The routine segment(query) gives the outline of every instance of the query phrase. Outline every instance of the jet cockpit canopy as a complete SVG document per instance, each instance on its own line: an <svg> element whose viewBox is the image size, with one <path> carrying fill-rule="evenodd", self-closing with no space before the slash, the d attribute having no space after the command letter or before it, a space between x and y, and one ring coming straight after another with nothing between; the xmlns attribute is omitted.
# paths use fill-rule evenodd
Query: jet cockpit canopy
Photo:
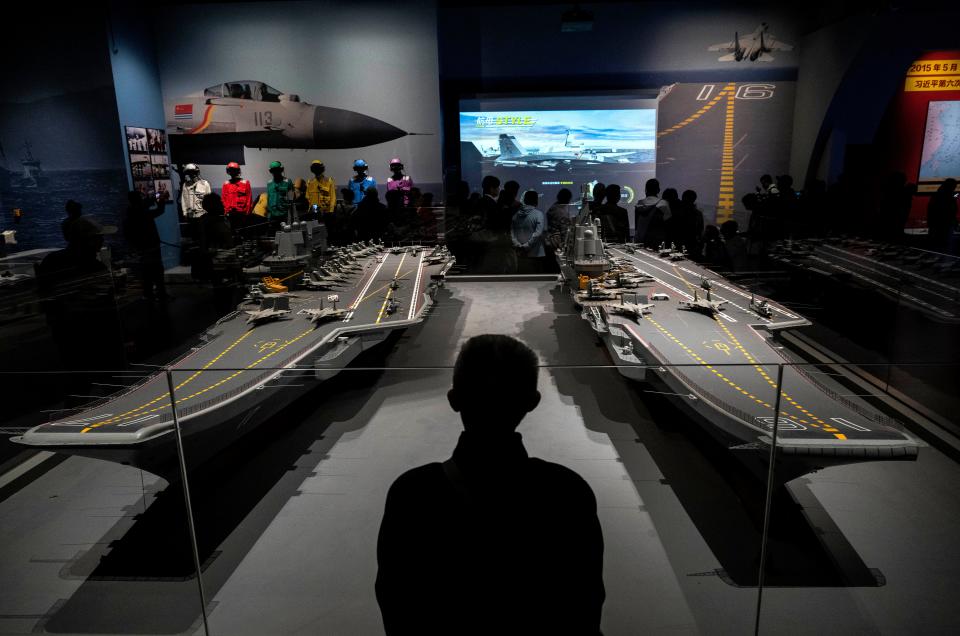
<svg viewBox="0 0 960 636"><path fill-rule="evenodd" d="M282 92L260 81L241 80L219 84L204 89L204 98L228 98L267 102L279 102Z"/></svg>

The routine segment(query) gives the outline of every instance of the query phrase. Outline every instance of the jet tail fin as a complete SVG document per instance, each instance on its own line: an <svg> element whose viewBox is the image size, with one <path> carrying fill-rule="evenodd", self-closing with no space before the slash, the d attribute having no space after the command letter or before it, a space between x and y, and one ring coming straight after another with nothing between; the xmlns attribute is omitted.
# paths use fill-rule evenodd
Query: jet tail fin
<svg viewBox="0 0 960 636"><path fill-rule="evenodd" d="M524 156L526 153L516 140L514 136L505 134L501 134L499 138L500 154L500 158L514 158Z"/></svg>

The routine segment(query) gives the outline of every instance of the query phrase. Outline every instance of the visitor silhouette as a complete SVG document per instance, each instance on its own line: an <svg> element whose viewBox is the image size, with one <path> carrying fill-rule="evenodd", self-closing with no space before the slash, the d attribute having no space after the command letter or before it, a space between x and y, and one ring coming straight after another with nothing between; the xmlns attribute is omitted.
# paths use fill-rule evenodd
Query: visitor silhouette
<svg viewBox="0 0 960 636"><path fill-rule="evenodd" d="M578 474L560 465L528 457L517 428L524 416L539 404L537 357L530 348L509 336L483 335L469 339L458 354L448 399L452 409L460 414L464 429L450 460L417 467L401 475L389 489L379 536L376 592L387 634L598 634L605 593L602 578L603 540L593 491Z"/></svg>

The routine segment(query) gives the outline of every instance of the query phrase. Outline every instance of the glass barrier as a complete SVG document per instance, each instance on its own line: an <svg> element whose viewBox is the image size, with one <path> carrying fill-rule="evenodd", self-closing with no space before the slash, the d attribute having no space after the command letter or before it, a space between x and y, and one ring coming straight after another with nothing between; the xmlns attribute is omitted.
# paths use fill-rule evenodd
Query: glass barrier
<svg viewBox="0 0 960 636"><path fill-rule="evenodd" d="M447 460L460 440L462 426L448 399L457 351L470 336L494 332L514 334L538 355L540 403L518 427L528 454L572 468L592 488L603 538L603 633L702 631L820 633L834 629L945 632L956 621L947 599L959 577L953 538L960 526L954 486L957 482L956 424L924 411L872 378L901 373L920 378L957 378L957 363L836 363L794 331L745 330L729 320L696 314L669 324L653 312L636 321L598 322L574 307L567 292L550 281L452 281L440 290L427 321L388 333L375 329L323 339L305 317L229 331L217 322L166 366L128 365L124 371L0 372L0 381L17 389L5 418L0 500L3 533L0 626L7 632L279 634L298 631L382 633L382 618L376 594L378 540L388 491L397 477L415 466ZM656 362L677 356L691 360L683 365Z"/></svg>
<svg viewBox="0 0 960 636"><path fill-rule="evenodd" d="M129 438L134 419L121 420L116 396L150 390L159 403L169 403L169 391L149 379L154 370L134 367L119 371L29 372L0 372L0 381L5 387L16 386L16 392L6 392L0 451L0 628L3 633L132 633L155 634L191 632L201 626L196 570L191 552L187 512L182 489L156 473L138 468L130 446L99 438L100 445L87 443L100 432L113 428L117 438Z"/></svg>
<svg viewBox="0 0 960 636"><path fill-rule="evenodd" d="M776 451L782 462L804 460L811 470L782 485L782 503L770 505L769 546L790 542L801 527L822 559L808 561L819 573L818 579L799 586L777 586L771 579L782 565L769 549L767 563L768 585L763 589L757 615L761 633L820 633L828 630L849 633L877 631L933 633L952 631L957 619L955 609L933 599L949 598L956 583L958 551L950 537L956 532L960 519L955 490L960 475L955 434L880 388L863 379L864 369L872 375L884 372L883 365L799 364L784 367L783 395L790 413ZM916 375L958 375L959 365L910 365L903 365ZM802 448L791 438L812 432L819 441Z"/></svg>

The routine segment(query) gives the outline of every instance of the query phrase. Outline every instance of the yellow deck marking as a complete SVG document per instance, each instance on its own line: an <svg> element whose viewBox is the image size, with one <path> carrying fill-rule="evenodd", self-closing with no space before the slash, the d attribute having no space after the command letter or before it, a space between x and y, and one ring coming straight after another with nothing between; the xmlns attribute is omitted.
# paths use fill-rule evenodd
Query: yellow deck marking
<svg viewBox="0 0 960 636"><path fill-rule="evenodd" d="M307 335L314 332L314 327L286 342L240 370L221 380L185 397L176 400L176 405L198 396L218 387L243 373L245 371L251 369L280 352L290 345L298 341ZM170 407L169 400L169 392L134 410L96 424L82 430L82 433L106 424L113 424L126 419L156 412ZM208 363L207 367L225 354L231 348L241 341L244 337L241 337L212 361ZM141 410L166 397L169 402L145 411ZM244 333L248 335L254 331L250 330ZM186 382L178 386L183 386Z"/></svg>
<svg viewBox="0 0 960 636"><path fill-rule="evenodd" d="M717 319L717 323L736 347L759 374L776 390L777 384L756 360L742 345L730 330L721 320ZM826 432L834 432L837 430L829 424L806 409L798 403L789 395L785 391L781 390L781 396L792 406L811 419L810 425L816 428L822 427Z"/></svg>
<svg viewBox="0 0 960 636"><path fill-rule="evenodd" d="M361 300L357 302L357 305L372 297L382 291L388 288L390 283L388 283L370 293ZM415 270L409 270L400 275L396 278L402 279L410 274Z"/></svg>
<svg viewBox="0 0 960 636"><path fill-rule="evenodd" d="M747 360L766 381L776 390L776 383L756 360L743 346L721 319L715 317L714 319L732 343L744 356ZM829 424L804 408L785 392L781 391L781 396L789 403L806 416L815 421L799 420L802 424L809 424L816 428L823 427L824 431L834 433L838 431ZM772 408L769 404L762 401L732 383L719 373L714 371L716 375L758 402ZM693 286L678 269L677 266L673 266L674 272L688 287L692 292ZM685 350L687 348L670 334L661 328L666 333ZM787 412L781 411L782 415L789 416ZM844 436L836 436L841 439L848 439Z"/></svg>
<svg viewBox="0 0 960 636"><path fill-rule="evenodd" d="M648 315L643 316L652 324L666 336L678 344L685 352L728 385L766 408L773 409L772 405L752 394L724 376L705 360L688 347L678 340L665 328ZM781 411L782 415L788 416L788 413Z"/></svg>
<svg viewBox="0 0 960 636"><path fill-rule="evenodd" d="M97 422L81 430L81 433L85 433L92 429L105 425L115 423L127 419L134 415L139 416L141 410L146 408L169 396L169 392L165 392L146 403L140 406L103 421ZM243 334L216 356L182 382L174 387L175 391L180 389L189 383L218 361L252 333L252 331L245 331Z"/></svg>
<svg viewBox="0 0 960 636"><path fill-rule="evenodd" d="M733 85L730 84L720 91L716 96L711 99L702 107L694 113L677 124L669 128L658 133L657 136L662 137L688 125L704 114L720 101L726 93Z"/></svg>
<svg viewBox="0 0 960 636"><path fill-rule="evenodd" d="M720 95L726 95L726 107L723 142L721 160L721 178L716 217L716 223L719 225L733 218L734 210L734 197L726 195L734 192L733 169L726 166L733 166L734 152L733 146L734 126L735 84L730 83L721 91Z"/></svg>
<svg viewBox="0 0 960 636"><path fill-rule="evenodd" d="M386 308L393 291L393 289L389 289L384 299L384 301L381 307L375 324L380 324ZM401 258L396 271L393 278L397 278L407 253L405 251Z"/></svg>

